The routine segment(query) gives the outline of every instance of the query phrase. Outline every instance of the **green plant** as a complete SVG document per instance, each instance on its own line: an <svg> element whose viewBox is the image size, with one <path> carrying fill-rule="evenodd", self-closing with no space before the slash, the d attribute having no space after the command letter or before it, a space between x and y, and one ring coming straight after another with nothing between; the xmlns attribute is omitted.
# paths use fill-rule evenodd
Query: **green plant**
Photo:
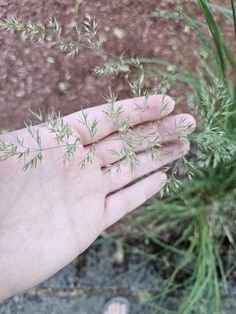
<svg viewBox="0 0 236 314"><path fill-rule="evenodd" d="M137 218L131 224L152 223L152 230L145 235L160 246L176 255L176 265L162 292L152 298L159 301L158 311L173 313L162 307L164 298L178 291L184 291L177 313L221 313L221 295L227 294L228 283L234 263L225 268L226 256L224 246L228 243L228 250L235 254L235 215L236 189L236 86L235 82L236 72L236 60L230 47L221 33L207 1L197 0L198 4L207 24L198 21L179 6L174 14L170 12L153 11L152 16L172 17L176 22L181 21L185 23L197 37L199 44L197 50L189 47L190 52L195 59L194 65L187 62L184 56L180 56L180 67L175 66L157 59L139 59L141 65L152 63L152 71L146 74L162 78L169 86L186 91L185 99L187 103L193 104L199 118L197 132L190 136L193 146L190 158L191 163L183 164L183 160L179 160L180 168L185 169L185 173L194 176L193 181L183 180L181 190L177 191L172 190L171 196L166 196L164 202L155 199L150 205L148 213ZM172 244L170 237L164 241L162 235L164 230L171 230L172 225L180 227L179 240ZM235 6L231 0L231 11L221 6L215 6L219 13L228 13L235 31L236 31ZM166 69L153 71L155 64L167 64ZM179 39L184 45L185 37L180 34ZM176 175L175 166L172 170L171 177ZM182 283L178 285L180 275L184 278ZM123 60L123 64L129 64L132 60ZM207 27L210 31L211 39L206 33Z"/></svg>
<svg viewBox="0 0 236 314"><path fill-rule="evenodd" d="M188 62L184 55L179 54L179 66L157 58L146 58L126 59L122 56L113 62L104 66L94 68L97 75L122 73L127 65L129 67L126 76L134 95L145 95L143 88L149 77L155 77L161 83L157 90L165 91L169 88L173 88L183 95L179 102L190 104L198 117L198 127L196 132L188 137L192 143L192 150L188 159L182 158L170 169L169 178L169 185L165 186L164 202L157 199L150 203L149 210L131 222L131 226L147 225L151 224L152 228L143 235L155 243L166 252L170 251L176 262L172 272L167 278L162 292L155 295L147 302L160 313L221 313L221 296L227 295L230 276L235 266L234 261L228 261L224 250L226 245L229 254L235 256L235 231L236 175L236 59L231 48L228 44L220 31L211 9L215 9L217 14L222 14L230 20L236 35L235 3L231 0L231 9L202 0L191 2L197 3L205 19L205 23L198 20L190 14L180 5L176 5L176 12L170 12L157 9L150 17L167 18L173 20L173 23L184 23L198 42L198 48L193 48L190 44L187 51L194 57L194 61ZM174 295L180 297L179 308L175 311L170 311L164 306L164 302L168 297ZM184 47L187 39L184 34L176 35ZM170 235L173 227L178 229L177 241ZM129 82L129 77L133 78L134 82ZM168 238L162 235L169 232ZM183 177L180 183L178 176ZM206 33L209 29L211 36Z"/></svg>
<svg viewBox="0 0 236 314"><path fill-rule="evenodd" d="M157 58L145 58L127 59L123 55L102 66L97 66L94 70L94 75L116 74L123 73L133 95L138 96L143 95L148 98L150 94L161 92L164 96L172 86L183 95L185 101L198 116L198 131L188 137L192 143L192 150L188 159L182 158L174 166L169 168L169 182L162 194L165 201L155 200L148 205L149 210L131 221L131 225L152 224L152 230L145 233L145 237L154 242L166 252L170 251L176 262L172 274L167 278L162 292L153 296L149 302L160 313L173 313L164 307L164 300L171 295L179 295L181 299L177 313L221 313L221 296L227 293L228 281L234 265L231 261L226 269L224 265L224 247L226 241L231 253L235 255L235 235L236 163L236 60L231 48L221 34L212 10L224 15L232 24L236 33L235 1L231 0L231 9L202 0L191 1L193 6L197 2L205 21L201 22L177 4L175 13L159 10L152 12L151 17L167 18L173 20L173 23L184 23L196 37L199 47L193 48L190 44L188 49L195 61L190 63L183 55L179 54L179 66ZM121 113L119 107L114 106L116 96L111 91L107 98L108 106L105 113L110 117L119 130L118 138L124 143L124 149L118 152L114 150L108 153L122 155L124 161L129 163L131 167L138 166L133 148L143 140L142 136L134 137L131 122L118 120ZM0 142L0 160L16 155L24 160L24 169L34 166L43 159L43 149L39 134L33 132L31 125L27 125L29 134L36 142L38 146L36 150L25 146L23 140L19 138L17 144ZM75 142L71 142L72 129L58 116L53 114L45 119L40 112L36 116L54 135L58 147L65 146L65 153L61 158L69 162L81 143L78 137ZM33 39L44 36L45 29L41 24L27 25L13 18L2 22L2 28L18 30L25 38ZM97 23L87 15L85 26L87 44L92 48L100 46L101 40L93 40L96 35ZM54 23L52 30L55 35L55 46L72 56L78 53L77 42L62 50L60 26ZM156 158L160 158L158 151L161 144L158 138L150 138L146 151ZM84 115L82 121L77 122L86 125L92 137L96 133L97 122ZM150 77L156 77L160 85L150 90L145 87ZM85 167L87 163L91 162L96 149L95 145L82 162L81 167ZM173 227L178 227L177 240L170 236L163 238L166 231L171 231ZM184 34L179 34L178 39L184 44L186 39ZM186 134L178 130L178 135L185 138ZM165 102L159 117L161 117L166 108ZM37 154L32 158L28 158L32 152ZM81 37L77 27L76 34ZM211 37L206 33L210 29ZM139 110L148 110L145 106ZM190 126L185 125L184 130Z"/></svg>
<svg viewBox="0 0 236 314"><path fill-rule="evenodd" d="M63 36L63 28L55 18L50 18L44 25L40 22L33 23L31 22L26 23L20 20L13 16L8 18L3 19L0 24L0 28L6 30L10 31L11 30L17 32L22 40L26 40L42 42L49 42L58 49L63 52L67 57L73 57L79 53L80 46L83 45L89 48L99 48L103 45L103 40L98 36L97 31L97 21L87 13L84 15L83 26L79 27L76 23L73 27L73 32L74 38L68 40L64 34ZM78 1L76 5L77 11L79 8L80 2Z"/></svg>

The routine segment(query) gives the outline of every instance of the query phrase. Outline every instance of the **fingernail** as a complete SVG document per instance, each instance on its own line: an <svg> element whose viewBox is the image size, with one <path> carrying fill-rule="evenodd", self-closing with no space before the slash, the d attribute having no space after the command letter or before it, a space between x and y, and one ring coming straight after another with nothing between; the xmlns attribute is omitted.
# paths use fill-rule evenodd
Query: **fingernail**
<svg viewBox="0 0 236 314"><path fill-rule="evenodd" d="M169 96L165 95L163 95L162 103L159 114L160 116L161 117L167 115L173 111L175 106L175 100Z"/></svg>

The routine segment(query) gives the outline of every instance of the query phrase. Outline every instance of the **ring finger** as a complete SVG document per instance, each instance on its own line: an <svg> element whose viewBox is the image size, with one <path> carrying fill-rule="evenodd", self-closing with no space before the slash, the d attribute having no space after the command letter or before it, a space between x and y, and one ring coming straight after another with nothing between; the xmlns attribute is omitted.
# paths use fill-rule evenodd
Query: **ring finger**
<svg viewBox="0 0 236 314"><path fill-rule="evenodd" d="M136 166L134 170L129 162L121 161L112 165L108 174L109 192L110 193L122 188L133 181L141 177L159 169L169 164L174 161L183 156L188 152L189 148L189 142L180 142L173 144L169 146L160 148L160 157L157 159L153 159L152 156L146 153L140 153L135 156L136 160ZM107 168L103 168L104 174L107 172Z"/></svg>
<svg viewBox="0 0 236 314"><path fill-rule="evenodd" d="M124 157L126 151L140 152L147 150L150 145L154 148L158 148L164 143L172 141L174 142L178 140L179 137L183 136L185 131L186 135L192 132L195 127L195 123L194 119L191 115L187 114L177 114L179 115L168 116L162 120L146 124L141 125L134 128L132 130L120 135L121 134L116 133L106 138L102 141L96 144L96 155L100 162L102 167L112 164L116 162Z"/></svg>

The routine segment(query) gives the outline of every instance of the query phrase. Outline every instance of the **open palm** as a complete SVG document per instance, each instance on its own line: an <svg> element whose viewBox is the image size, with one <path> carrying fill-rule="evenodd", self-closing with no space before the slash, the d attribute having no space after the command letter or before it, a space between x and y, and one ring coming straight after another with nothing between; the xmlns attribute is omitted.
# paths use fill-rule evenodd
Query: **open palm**
<svg viewBox="0 0 236 314"><path fill-rule="evenodd" d="M22 165L15 156L0 163L0 248L1 252L0 261L0 298L3 299L33 286L48 278L70 262L87 248L99 235L103 231L158 192L166 182L166 176L164 172L157 170L177 159L188 151L189 143L180 141L174 131L178 121L185 121L186 125L193 125L192 129L188 128L187 132L192 131L195 123L193 117L187 114L175 115L170 115L174 108L174 102L169 98L168 105L161 119L162 123L156 123L157 115L162 105L163 98L160 94L148 98L148 111L136 110L145 103L144 98L136 98L116 102L123 109L119 119L132 121L132 133L142 132L143 139L150 134L156 134L161 137L162 145L160 151L162 158L153 159L145 151L145 140L137 146L137 167L133 171L128 163L121 163L119 155L108 153L112 150L121 151L124 145L121 140L117 140L116 126L104 112L106 105L86 109L89 119L98 119L97 133L92 137L87 128L77 122L82 115L81 111L62 118L72 126L74 138L80 137L83 147L78 150L74 158L66 165L57 162L60 149L49 149L44 152L43 161L33 170L21 171ZM13 141L17 137L24 138L24 144L30 146L33 142L25 128L0 137L2 141ZM82 170L78 165L94 143L96 143L96 150L92 163L88 162ZM43 144L48 148L52 143L52 136L48 130L35 126L42 136ZM120 166L119 171L114 167L118 162ZM108 174L106 172L108 165L110 170Z"/></svg>

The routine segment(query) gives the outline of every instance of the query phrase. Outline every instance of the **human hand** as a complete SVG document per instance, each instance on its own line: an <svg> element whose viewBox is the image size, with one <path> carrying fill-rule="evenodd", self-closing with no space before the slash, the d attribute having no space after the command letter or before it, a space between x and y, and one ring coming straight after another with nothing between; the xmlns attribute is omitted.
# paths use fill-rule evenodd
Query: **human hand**
<svg viewBox="0 0 236 314"><path fill-rule="evenodd" d="M74 140L79 137L83 145L75 154L74 158L66 165L57 162L59 154L63 152L63 148L54 149L53 135L46 129L36 125L33 129L38 130L42 140L42 146L50 148L43 152L43 161L33 170L21 171L22 165L16 156L0 162L0 252L0 300L27 289L43 281L65 266L86 249L103 231L158 192L166 182L166 174L159 169L184 155L189 150L189 143L180 141L175 129L178 121L185 121L186 126L186 132L192 132L195 125L194 117L186 114L176 115L170 115L174 108L174 101L167 97L168 102L159 123L155 122L163 106L163 97L159 95L149 97L147 110L141 110L145 102L144 98L137 98L119 101L115 104L123 109L119 117L123 121L129 120L132 124L132 134L137 134L141 132L143 139L135 149L138 153L135 157L138 165L133 172L128 163L118 161L121 157L117 154L110 154L111 150L118 152L124 148L124 143L118 139L117 127L110 117L104 113L106 105L99 106L85 110L91 121L96 118L98 123L96 133L92 137L87 127L77 121L83 117L82 111L74 113L63 118L72 128ZM25 128L5 135L0 136L0 141L14 142L16 137L23 139L26 147L33 147L36 143ZM162 158L154 159L144 151L147 144L147 139L150 134L161 137L162 147L158 148ZM97 143L92 162L88 162L84 168L79 167L78 163L83 160L93 143ZM131 185L126 186L144 175L148 176ZM110 167L119 163L120 171L116 171L117 167ZM105 174L109 166L110 172ZM158 171L149 176L152 171Z"/></svg>

